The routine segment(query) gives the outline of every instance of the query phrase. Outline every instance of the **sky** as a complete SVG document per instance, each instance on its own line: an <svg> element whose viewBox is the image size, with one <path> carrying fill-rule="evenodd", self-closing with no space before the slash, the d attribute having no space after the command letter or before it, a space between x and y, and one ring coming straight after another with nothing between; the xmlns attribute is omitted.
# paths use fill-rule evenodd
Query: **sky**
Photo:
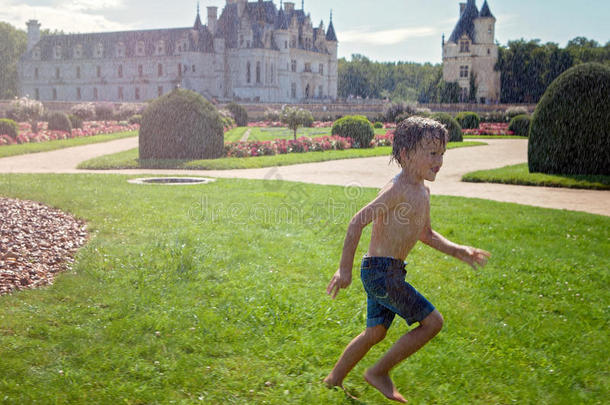
<svg viewBox="0 0 610 405"><path fill-rule="evenodd" d="M339 57L350 59L352 54L362 54L374 61L396 61L441 63L441 35L449 37L458 20L460 0L304 0L305 11L311 15L314 28L323 20L327 28L332 8L334 26L339 40ZM25 22L30 19L38 19L42 29L59 30L66 32L94 32L188 27L195 22L197 0L174 0L170 2L157 0L0 0L0 20L25 31ZM610 0L488 0L491 11L496 18L496 40L504 46L512 39L539 39L542 43L553 42L563 47L571 39L581 36L596 40L602 45L610 40ZM207 23L207 6L218 6L220 13L227 0L200 0L202 22ZM477 0L476 4L480 9L484 0ZM296 0L296 8L301 9L301 1ZM275 4L279 8L280 1L276 0Z"/></svg>

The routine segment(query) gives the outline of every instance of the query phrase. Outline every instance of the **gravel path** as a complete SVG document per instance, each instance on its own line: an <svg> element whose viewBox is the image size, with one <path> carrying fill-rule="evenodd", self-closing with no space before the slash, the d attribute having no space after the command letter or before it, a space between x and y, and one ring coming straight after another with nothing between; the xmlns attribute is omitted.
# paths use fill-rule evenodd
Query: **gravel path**
<svg viewBox="0 0 610 405"><path fill-rule="evenodd" d="M550 208L580 211L610 216L610 191L520 186L486 183L466 183L460 181L462 175L475 170L490 169L527 161L527 140L501 139L486 139L487 146L483 146L453 149L447 152L444 165L435 182L429 184L433 194L471 197ZM374 158L352 159L260 169L199 171L171 170L123 170L93 171L97 173L145 174L182 174L229 178L272 179L331 185L377 187L381 187L400 170L394 165L388 165L389 157L372 157ZM76 170L78 163L91 158L137 147L139 141L134 137L104 143L77 147L50 152L18 156L0 159L0 173L91 173L92 171Z"/></svg>

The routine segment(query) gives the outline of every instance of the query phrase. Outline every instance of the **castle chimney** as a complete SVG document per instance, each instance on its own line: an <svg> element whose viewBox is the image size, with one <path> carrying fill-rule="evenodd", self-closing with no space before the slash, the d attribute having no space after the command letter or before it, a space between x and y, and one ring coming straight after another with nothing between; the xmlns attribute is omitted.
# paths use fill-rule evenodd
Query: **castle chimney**
<svg viewBox="0 0 610 405"><path fill-rule="evenodd" d="M28 52L33 48L35 44L39 42L41 37L40 32L40 28L41 24L36 20L29 20L26 24L28 29L27 36L27 50Z"/></svg>
<svg viewBox="0 0 610 405"><path fill-rule="evenodd" d="M295 5L295 3L293 2L286 2L285 1L284 6L286 13L290 13L294 11Z"/></svg>
<svg viewBox="0 0 610 405"><path fill-rule="evenodd" d="M460 9L459 17L460 16L461 16L464 11L466 7L467 3L459 3Z"/></svg>
<svg viewBox="0 0 610 405"><path fill-rule="evenodd" d="M213 35L214 35L216 31L217 15L217 11L218 7L212 6L208 6L207 9L208 17L207 15L208 20L207 22L208 28Z"/></svg>

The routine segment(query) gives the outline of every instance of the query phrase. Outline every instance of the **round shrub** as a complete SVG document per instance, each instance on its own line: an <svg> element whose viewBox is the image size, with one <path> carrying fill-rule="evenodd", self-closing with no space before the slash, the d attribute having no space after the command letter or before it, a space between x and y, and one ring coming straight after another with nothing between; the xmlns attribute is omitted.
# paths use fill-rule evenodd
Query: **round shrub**
<svg viewBox="0 0 610 405"><path fill-rule="evenodd" d="M383 128L383 124L380 122L378 121L373 124L375 129L379 129Z"/></svg>
<svg viewBox="0 0 610 405"><path fill-rule="evenodd" d="M314 122L314 118L312 113L308 110L302 109L300 113L302 118L302 125L305 127L312 127Z"/></svg>
<svg viewBox="0 0 610 405"><path fill-rule="evenodd" d="M18 126L16 122L10 119L0 119L0 135L7 135L14 139L16 139L18 135Z"/></svg>
<svg viewBox="0 0 610 405"><path fill-rule="evenodd" d="M509 125L508 129L514 133L515 135L527 137L529 134L531 118L529 115L524 114L522 115L518 115L512 118Z"/></svg>
<svg viewBox="0 0 610 405"><path fill-rule="evenodd" d="M236 103L232 102L227 105L227 109L230 111L238 126L247 126L248 122L248 113L244 107Z"/></svg>
<svg viewBox="0 0 610 405"><path fill-rule="evenodd" d="M220 115L214 106L197 93L184 89L176 89L153 101L143 112L139 134L139 153L140 159L203 159L218 158L224 155L224 133Z"/></svg>
<svg viewBox="0 0 610 405"><path fill-rule="evenodd" d="M442 112L438 112L432 114L430 118L444 125L448 132L449 136L449 142L462 142L463 140L462 128L458 122L450 114Z"/></svg>
<svg viewBox="0 0 610 405"><path fill-rule="evenodd" d="M477 129L480 124L480 118L478 114L474 112L459 112L455 118L463 129Z"/></svg>
<svg viewBox="0 0 610 405"><path fill-rule="evenodd" d="M94 105L95 112L95 116L97 120L105 121L114 119L114 108L113 104L109 103L98 103Z"/></svg>
<svg viewBox="0 0 610 405"><path fill-rule="evenodd" d="M136 114L128 118L128 123L133 125L134 124L139 124L141 123L142 115Z"/></svg>
<svg viewBox="0 0 610 405"><path fill-rule="evenodd" d="M610 92L610 67L597 63L587 63L575 66L565 71L550 84L537 105L532 118L528 146L528 160L530 172L539 172L551 174L575 174L610 175L610 104L608 96Z"/></svg>
<svg viewBox="0 0 610 405"><path fill-rule="evenodd" d="M89 121L94 119L96 115L95 105L92 103L82 103L75 105L71 108L70 113L80 118L85 121Z"/></svg>
<svg viewBox="0 0 610 405"><path fill-rule="evenodd" d="M50 112L47 117L48 123L48 127L47 125L48 130L57 131L62 131L70 133L72 129L72 125L66 113L59 112Z"/></svg>
<svg viewBox="0 0 610 405"><path fill-rule="evenodd" d="M519 115L527 115L528 111L526 107L520 106L516 106L514 107L509 107L505 112L505 117L506 121L510 121L511 120L515 117Z"/></svg>
<svg viewBox="0 0 610 405"><path fill-rule="evenodd" d="M353 148L369 148L374 136L374 130L373 126L366 117L355 115L353 116L346 116L334 122L332 128L332 135L336 135L353 139Z"/></svg>
<svg viewBox="0 0 610 405"><path fill-rule="evenodd" d="M82 129L83 127L83 119L75 115L71 114L67 116L71 124L72 128L78 128Z"/></svg>

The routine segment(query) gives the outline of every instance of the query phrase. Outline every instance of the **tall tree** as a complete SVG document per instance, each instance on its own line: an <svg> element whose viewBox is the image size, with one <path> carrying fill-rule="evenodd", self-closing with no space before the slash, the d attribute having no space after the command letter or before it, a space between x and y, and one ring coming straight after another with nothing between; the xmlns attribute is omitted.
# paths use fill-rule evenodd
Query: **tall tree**
<svg viewBox="0 0 610 405"><path fill-rule="evenodd" d="M0 22L0 99L9 99L18 96L18 79L17 64L22 54L26 51L27 43L27 35L25 31L19 30L9 24L4 22Z"/></svg>

